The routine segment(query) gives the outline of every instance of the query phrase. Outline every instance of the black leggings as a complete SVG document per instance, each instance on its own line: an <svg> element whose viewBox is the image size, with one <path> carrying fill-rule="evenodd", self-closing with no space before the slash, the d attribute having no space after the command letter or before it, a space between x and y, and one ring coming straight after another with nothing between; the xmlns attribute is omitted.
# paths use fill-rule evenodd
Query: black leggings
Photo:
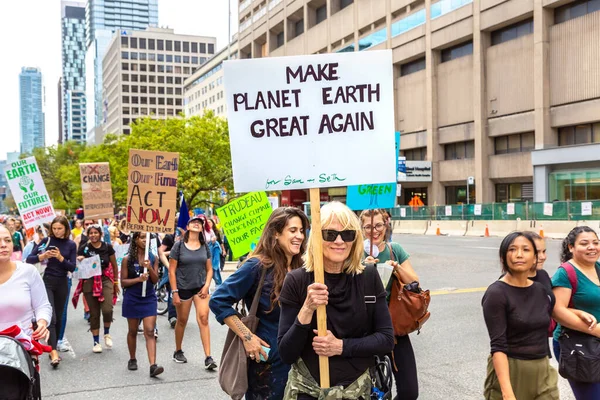
<svg viewBox="0 0 600 400"><path fill-rule="evenodd" d="M62 324L63 314L65 304L68 299L68 277L56 277L45 274L43 280L46 288L48 299L52 307L53 311L52 319L48 328L50 333L50 337L48 343L52 348L54 350L56 350L59 329Z"/></svg>
<svg viewBox="0 0 600 400"><path fill-rule="evenodd" d="M414 352L408 335L405 336L396 336L396 344L393 350L393 362L398 369L392 366L393 373L396 381L397 395L394 400L416 400L419 395L417 370Z"/></svg>

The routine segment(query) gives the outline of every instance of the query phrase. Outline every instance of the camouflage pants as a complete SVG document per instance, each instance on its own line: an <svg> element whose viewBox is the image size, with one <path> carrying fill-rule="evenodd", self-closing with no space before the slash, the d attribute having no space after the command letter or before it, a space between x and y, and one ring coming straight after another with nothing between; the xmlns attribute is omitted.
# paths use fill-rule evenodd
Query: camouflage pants
<svg viewBox="0 0 600 400"><path fill-rule="evenodd" d="M300 357L297 362L293 364L289 373L284 395L284 399L289 400L295 400L300 393L309 395L319 400L365 399L369 399L371 390L372 380L368 369L355 381L344 389L342 386L338 386L326 389L321 389L310 373L307 367Z"/></svg>

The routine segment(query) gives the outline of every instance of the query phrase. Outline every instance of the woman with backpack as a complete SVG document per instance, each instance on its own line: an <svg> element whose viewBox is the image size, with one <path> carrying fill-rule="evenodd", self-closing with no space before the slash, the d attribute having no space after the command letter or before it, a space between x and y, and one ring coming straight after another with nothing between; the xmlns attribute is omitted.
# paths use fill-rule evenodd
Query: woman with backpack
<svg viewBox="0 0 600 400"><path fill-rule="evenodd" d="M409 255L400 244L391 241L391 227L389 217L385 211L380 209L364 210L360 215L360 219L364 235L373 244L375 257L369 255L370 251L364 251L365 263L387 263L395 269L404 283L410 283L418 280L418 276L414 270L409 259ZM393 353L394 365L393 372L396 384L397 400L416 400L419 395L419 390L416 360L409 335L395 336L395 343ZM392 287L393 278L391 278L386 288L388 305Z"/></svg>
<svg viewBox="0 0 600 400"><path fill-rule="evenodd" d="M563 241L561 259L562 264L552 278L553 290L556 300L553 317L560 324L554 333L554 349L556 358L560 359L561 348L558 342L564 327L600 338L600 328L596 323L600 316L600 270L596 264L600 256L600 242L596 233L593 229L587 226L580 226L573 229ZM577 400L600 399L600 382L592 383L580 382L569 378L569 383Z"/></svg>
<svg viewBox="0 0 600 400"><path fill-rule="evenodd" d="M138 369L136 354L137 334L139 321L142 321L144 334L150 367L150 377L155 377L164 372L164 368L156 364L156 340L154 332L156 323L157 309L157 298L154 286L158 280L158 258L148 252L149 261L145 258L146 234L139 232L133 232L128 255L123 258L121 266L121 284L124 291L122 307L123 317L127 318L128 324L127 342L130 356L128 363L128 369L133 371ZM146 294L143 293L144 281L146 285Z"/></svg>
<svg viewBox="0 0 600 400"><path fill-rule="evenodd" d="M182 343L192 304L196 311L196 320L199 326L201 339L205 355L205 368L209 370L215 369L217 365L211 355L209 321L209 301L210 297L209 290L213 274L213 269L211 259L211 252L203 234L204 218L200 216L193 216L187 224L187 230L182 240L176 242L170 252L169 269L169 280L172 291L172 300L177 312L177 320L175 328L175 340L176 348L172 359L178 363L188 363L182 348Z"/></svg>
<svg viewBox="0 0 600 400"><path fill-rule="evenodd" d="M99 339L100 319L102 313L104 332L104 341L106 348L111 349L113 345L110 329L113 319L113 297L116 297L120 292L118 284L118 268L114 250L111 244L102 241L102 227L96 223L87 228L86 234L90 240L78 249L78 260L98 256L100 259L102 274L88 279L80 280L77 288L75 292L74 298L83 292L88 304L90 312L90 328L93 338L93 353L102 353L102 346Z"/></svg>

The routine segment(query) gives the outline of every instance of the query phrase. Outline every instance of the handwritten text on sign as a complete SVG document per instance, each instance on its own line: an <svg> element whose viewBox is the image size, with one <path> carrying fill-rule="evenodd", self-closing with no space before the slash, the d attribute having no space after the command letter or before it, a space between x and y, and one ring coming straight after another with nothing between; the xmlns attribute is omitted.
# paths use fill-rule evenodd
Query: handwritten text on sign
<svg viewBox="0 0 600 400"><path fill-rule="evenodd" d="M112 198L112 192L109 163L79 163L80 170L83 202L84 214L87 219L114 218L114 206Z"/></svg>
<svg viewBox="0 0 600 400"><path fill-rule="evenodd" d="M179 153L138 150L130 149L129 154L128 183L127 210L126 220L128 229L134 231L143 231L161 233L173 233L176 207L177 187L179 160Z"/></svg>
<svg viewBox="0 0 600 400"><path fill-rule="evenodd" d="M37 164L35 157L29 157L6 165L4 170L8 183L24 224L27 229L36 227L38 225L51 222L55 217L55 213L44 183L43 179Z"/></svg>
<svg viewBox="0 0 600 400"><path fill-rule="evenodd" d="M355 210L361 210L381 208L392 208L395 206L396 194L396 183L387 183L385 184L361 185L349 186L347 190L347 204L350 209Z"/></svg>
<svg viewBox="0 0 600 400"><path fill-rule="evenodd" d="M218 215L234 257L238 257L249 252L256 243L261 235L265 225L272 212L272 206L264 192L253 192L245 195L230 202L216 211Z"/></svg>
<svg viewBox="0 0 600 400"><path fill-rule="evenodd" d="M237 193L261 190L282 190L321 187L331 187L395 181L396 158L394 154L393 88L392 57L390 50L366 52L229 61L225 62L225 89L227 96L234 183ZM347 154L377 154L379 174L374 174Z"/></svg>

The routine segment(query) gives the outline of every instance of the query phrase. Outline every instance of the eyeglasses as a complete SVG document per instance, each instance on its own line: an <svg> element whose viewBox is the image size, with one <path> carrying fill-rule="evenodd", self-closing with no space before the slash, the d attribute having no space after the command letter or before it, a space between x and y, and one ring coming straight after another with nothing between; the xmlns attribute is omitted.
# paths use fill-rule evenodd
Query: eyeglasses
<svg viewBox="0 0 600 400"><path fill-rule="evenodd" d="M371 229L375 229L377 231L382 231L385 226L386 225L382 223L378 223L374 225L367 225L363 226L363 229L366 231L371 231Z"/></svg>
<svg viewBox="0 0 600 400"><path fill-rule="evenodd" d="M337 238L340 234L342 239L344 242L351 242L355 240L356 236L356 230L348 230L340 231L328 229L324 229L322 232L322 236L323 240L329 242L334 242Z"/></svg>

